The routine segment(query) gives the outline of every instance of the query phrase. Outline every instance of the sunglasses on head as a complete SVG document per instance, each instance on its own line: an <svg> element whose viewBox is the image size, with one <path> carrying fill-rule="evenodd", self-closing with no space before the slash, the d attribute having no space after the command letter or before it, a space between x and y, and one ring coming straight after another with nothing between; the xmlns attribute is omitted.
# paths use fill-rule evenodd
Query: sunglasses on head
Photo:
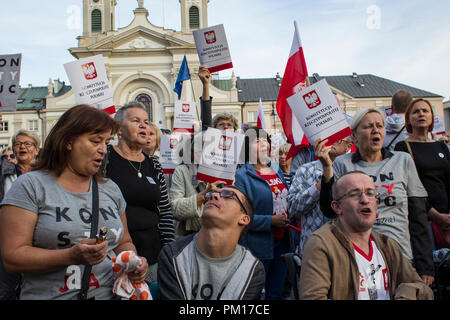
<svg viewBox="0 0 450 320"><path fill-rule="evenodd" d="M248 215L247 211L245 207L241 201L238 196L234 191L227 189L223 189L219 191L210 191L206 193L204 197L205 201L206 202L211 200L214 193L218 193L219 194L221 198L230 199L234 199L238 201L245 214Z"/></svg>
<svg viewBox="0 0 450 320"><path fill-rule="evenodd" d="M3 160L8 158L13 159L17 158L16 157L15 154L5 155L7 154L1 156L2 161Z"/></svg>

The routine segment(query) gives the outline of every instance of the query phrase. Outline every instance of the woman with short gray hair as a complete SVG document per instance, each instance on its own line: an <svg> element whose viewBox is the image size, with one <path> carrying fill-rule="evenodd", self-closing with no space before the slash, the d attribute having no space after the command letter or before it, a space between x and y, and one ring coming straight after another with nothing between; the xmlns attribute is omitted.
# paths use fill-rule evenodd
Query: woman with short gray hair
<svg viewBox="0 0 450 320"><path fill-rule="evenodd" d="M115 120L121 125L118 134L118 145L108 147L108 154L104 164L104 170L107 177L112 179L121 189L127 204L126 210L128 227L131 237L139 255L147 259L149 266L149 274L148 281L156 281L157 259L162 246L174 240L174 221L170 205L166 183L162 168L157 158L147 155L143 151L150 134L150 122L145 107L139 102L130 102L116 111Z"/></svg>

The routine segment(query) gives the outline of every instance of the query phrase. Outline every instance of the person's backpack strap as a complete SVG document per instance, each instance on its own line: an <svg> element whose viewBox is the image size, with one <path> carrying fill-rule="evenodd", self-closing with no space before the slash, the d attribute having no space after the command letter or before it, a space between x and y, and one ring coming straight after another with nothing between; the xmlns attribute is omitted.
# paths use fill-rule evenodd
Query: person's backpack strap
<svg viewBox="0 0 450 320"><path fill-rule="evenodd" d="M387 146L386 148L389 149L392 144L397 138L405 128L405 124L401 129L391 141Z"/></svg>
<svg viewBox="0 0 450 320"><path fill-rule="evenodd" d="M98 185L95 177L92 177L92 212L91 225L90 238L92 239L96 237L98 227L99 211L99 198ZM87 300L87 294L89 286L90 276L92 270L92 266L85 265L83 274L81 282L81 289L79 295L79 300Z"/></svg>

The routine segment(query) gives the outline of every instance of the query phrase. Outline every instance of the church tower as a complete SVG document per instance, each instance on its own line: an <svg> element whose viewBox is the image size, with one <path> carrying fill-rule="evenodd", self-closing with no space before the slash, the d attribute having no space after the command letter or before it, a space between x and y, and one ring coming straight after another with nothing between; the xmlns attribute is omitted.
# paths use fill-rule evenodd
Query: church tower
<svg viewBox="0 0 450 320"><path fill-rule="evenodd" d="M109 31L114 31L115 27L115 8L117 4L117 0L83 0L83 37L86 38L95 37L99 34L108 32Z"/></svg>
<svg viewBox="0 0 450 320"><path fill-rule="evenodd" d="M179 0L181 8L181 31L184 33L189 33L193 30L204 28L208 26L208 16L207 12L209 0Z"/></svg>

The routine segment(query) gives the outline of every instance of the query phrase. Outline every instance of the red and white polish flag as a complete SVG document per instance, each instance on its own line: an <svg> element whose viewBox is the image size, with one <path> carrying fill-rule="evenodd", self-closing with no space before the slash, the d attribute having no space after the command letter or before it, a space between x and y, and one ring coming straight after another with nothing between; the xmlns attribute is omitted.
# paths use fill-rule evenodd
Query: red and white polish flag
<svg viewBox="0 0 450 320"><path fill-rule="evenodd" d="M262 101L260 97L258 108L258 111L257 126L265 130L266 130L266 125L263 110Z"/></svg>
<svg viewBox="0 0 450 320"><path fill-rule="evenodd" d="M308 74L302 46L298 30L297 23L294 21L295 30L292 44L288 60L277 100L276 109L282 124L284 132L289 142L292 145L287 156L289 158L295 155L300 149L309 145L309 143L300 125L294 115L286 99L296 93L300 91L307 86L306 81Z"/></svg>

